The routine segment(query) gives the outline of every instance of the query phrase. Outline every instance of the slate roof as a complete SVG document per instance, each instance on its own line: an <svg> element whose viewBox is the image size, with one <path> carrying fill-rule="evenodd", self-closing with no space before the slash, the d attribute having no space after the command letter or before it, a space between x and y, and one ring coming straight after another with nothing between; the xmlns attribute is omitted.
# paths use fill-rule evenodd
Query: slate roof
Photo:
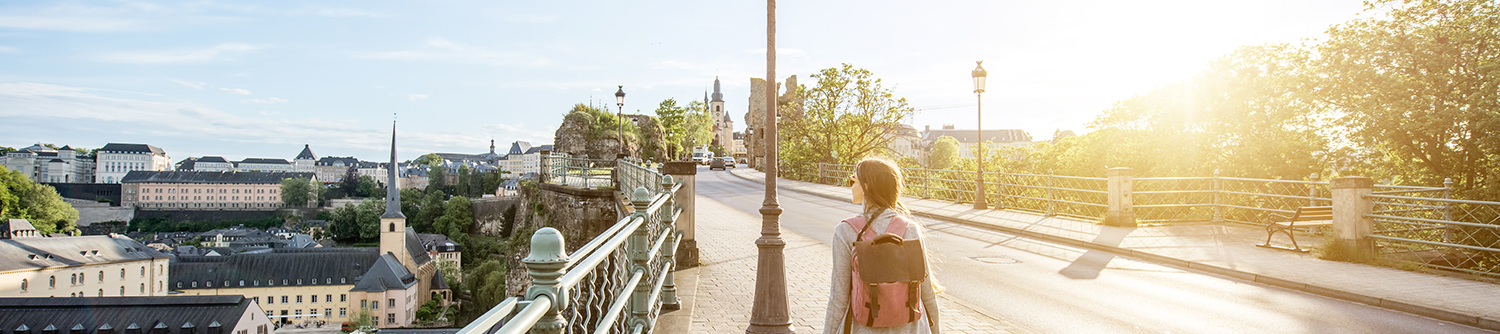
<svg viewBox="0 0 1500 334"><path fill-rule="evenodd" d="M194 169L197 159L190 157L180 161L177 165L177 170L182 171L190 171Z"/></svg>
<svg viewBox="0 0 1500 334"><path fill-rule="evenodd" d="M716 77L714 81L714 90L712 94L712 101L719 102L723 102L723 95L720 91L720 83L719 78Z"/></svg>
<svg viewBox="0 0 1500 334"><path fill-rule="evenodd" d="M430 279L431 283L430 289L437 290L447 289L451 289L446 282L441 272L442 271L435 271L432 278Z"/></svg>
<svg viewBox="0 0 1500 334"><path fill-rule="evenodd" d="M511 148L507 154L524 154L531 149L532 145L528 142L524 141L517 141L512 144Z"/></svg>
<svg viewBox="0 0 1500 334"><path fill-rule="evenodd" d="M240 164L244 164L248 163L253 164L273 164L290 165L291 163L285 159L254 158L246 158L236 163Z"/></svg>
<svg viewBox="0 0 1500 334"><path fill-rule="evenodd" d="M225 282L237 288L241 279L246 287L255 287L257 280L263 286L283 286L284 279L289 286L299 286L298 279L303 279L301 285L354 285L361 275L366 274L379 257L377 248L326 248L278 249L265 253L244 253L221 257L181 256L171 263L171 287L176 290L195 289L190 282L198 282L196 289L222 287ZM182 282L182 288L177 288L178 282ZM207 282L212 282L213 287L208 286Z"/></svg>
<svg viewBox="0 0 1500 334"><path fill-rule="evenodd" d="M222 157L218 156L206 156L197 160L198 162L209 163L228 163L228 161Z"/></svg>
<svg viewBox="0 0 1500 334"><path fill-rule="evenodd" d="M12 231L25 230L35 230L35 228L28 220L24 219L8 219L8 230Z"/></svg>
<svg viewBox="0 0 1500 334"><path fill-rule="evenodd" d="M444 235L440 234L418 233L418 237L426 250L430 251L447 252L454 252L462 250L462 246Z"/></svg>
<svg viewBox="0 0 1500 334"><path fill-rule="evenodd" d="M417 283L415 275L410 272L398 261L393 254L383 254L372 264L370 269L350 291L382 292L393 289L408 289Z"/></svg>
<svg viewBox="0 0 1500 334"><path fill-rule="evenodd" d="M294 158L301 160L317 160L317 156L310 150L310 144L305 144L304 149Z"/></svg>
<svg viewBox="0 0 1500 334"><path fill-rule="evenodd" d="M525 152L525 154L533 154L538 153L543 150L552 151L553 151L553 145L548 144L550 145L542 145L534 147L533 147Z"/></svg>
<svg viewBox="0 0 1500 334"><path fill-rule="evenodd" d="M168 254L161 253L134 240L107 236L79 236L71 237L29 238L0 240L0 272L58 267L131 260L159 258L168 258Z"/></svg>
<svg viewBox="0 0 1500 334"><path fill-rule="evenodd" d="M135 153L158 154L165 154L164 150L154 146L145 144L112 143L110 143L99 149L99 151Z"/></svg>
<svg viewBox="0 0 1500 334"><path fill-rule="evenodd" d="M53 149L39 144L34 145L17 150L19 152L26 152L41 153L48 152L55 153L58 151Z"/></svg>
<svg viewBox="0 0 1500 334"><path fill-rule="evenodd" d="M427 252L418 236L412 227L406 227L405 234L406 234L405 239L407 252L411 255L413 264L418 267L419 267L432 260Z"/></svg>
<svg viewBox="0 0 1500 334"><path fill-rule="evenodd" d="M121 183L242 183L279 184L282 179L291 178L309 179L314 177L315 173L271 172L240 172L198 171L131 171L121 179Z"/></svg>
<svg viewBox="0 0 1500 334"><path fill-rule="evenodd" d="M984 140L1000 143L1015 142L1032 142L1031 136L1023 130L1017 129L1002 129L1000 130L983 130L983 136ZM924 134L923 141L935 141L942 136L947 136L954 137L959 143L970 143L979 142L976 139L976 130L972 129L931 129Z"/></svg>
<svg viewBox="0 0 1500 334"><path fill-rule="evenodd" d="M347 166L359 164L359 160L353 157L324 157L319 159L316 163L316 165L321 166L335 166L335 163L342 163L342 166Z"/></svg>
<svg viewBox="0 0 1500 334"><path fill-rule="evenodd" d="M148 333L152 327L163 326L171 332L180 332L183 327L194 327L198 333L214 334L213 326L219 326L219 333L229 334L251 310L251 301L240 295L217 296L100 297L68 298L0 298L0 328L10 332L24 325L32 333L43 333L48 326L57 329L56 333L77 333L67 329L79 328L85 333L96 333L102 327L115 333L128 333L137 328L142 333Z"/></svg>

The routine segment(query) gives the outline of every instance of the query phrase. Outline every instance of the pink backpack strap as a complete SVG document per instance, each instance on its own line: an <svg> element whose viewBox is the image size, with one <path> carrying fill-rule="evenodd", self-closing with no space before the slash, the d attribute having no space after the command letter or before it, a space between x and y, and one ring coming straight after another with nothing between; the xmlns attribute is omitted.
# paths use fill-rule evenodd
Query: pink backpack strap
<svg viewBox="0 0 1500 334"><path fill-rule="evenodd" d="M868 222L869 221L862 216L855 216L842 220L846 223L850 225L852 229L856 232L856 236L857 240L863 239L861 233L860 233Z"/></svg>
<svg viewBox="0 0 1500 334"><path fill-rule="evenodd" d="M891 233L900 236L904 239L905 237L905 233L908 223L908 221L898 215L892 217L887 229L885 233Z"/></svg>

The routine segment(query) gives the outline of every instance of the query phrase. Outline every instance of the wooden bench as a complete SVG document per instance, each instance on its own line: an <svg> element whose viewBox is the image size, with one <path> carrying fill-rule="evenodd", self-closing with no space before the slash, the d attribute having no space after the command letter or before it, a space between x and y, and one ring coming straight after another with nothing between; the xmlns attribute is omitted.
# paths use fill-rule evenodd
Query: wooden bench
<svg viewBox="0 0 1500 334"><path fill-rule="evenodd" d="M1327 226L1332 225L1333 206L1310 206L1308 207L1301 207L1290 217L1280 214L1271 214L1271 221L1266 228L1268 235L1265 243L1257 246L1271 248L1308 252L1309 250L1301 248L1296 241L1293 229L1297 228ZM1292 244L1292 248L1274 246L1269 243L1276 232L1282 232L1288 236Z"/></svg>

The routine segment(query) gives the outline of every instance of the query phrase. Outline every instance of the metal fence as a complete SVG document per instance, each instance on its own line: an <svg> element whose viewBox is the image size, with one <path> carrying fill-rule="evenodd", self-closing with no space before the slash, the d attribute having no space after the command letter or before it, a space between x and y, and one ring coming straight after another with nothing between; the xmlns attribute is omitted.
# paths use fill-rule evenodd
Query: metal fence
<svg viewBox="0 0 1500 334"><path fill-rule="evenodd" d="M1464 272L1486 276L1500 276L1500 202L1489 202L1413 196L1409 189L1395 189L1364 196L1374 203L1371 213L1365 215L1373 220L1373 233L1366 236L1375 239L1378 251L1383 258L1430 267ZM1451 193L1444 191L1445 197Z"/></svg>
<svg viewBox="0 0 1500 334"><path fill-rule="evenodd" d="M1022 210L1051 215L1060 215L1092 220L1103 216L1108 208L1106 179L1085 177L1004 173L985 173L986 202L997 208ZM964 203L973 203L976 186L974 171L945 170L910 168L902 168L905 183L903 191L905 195L927 199L934 199ZM854 165L832 164L816 164L813 168L792 169L793 178L825 184L847 185L847 178L853 174Z"/></svg>
<svg viewBox="0 0 1500 334"><path fill-rule="evenodd" d="M542 174L546 183L560 184L589 189L597 189L608 186L614 186L610 176L617 164L616 160L578 158L563 156L543 156L540 161Z"/></svg>
<svg viewBox="0 0 1500 334"><path fill-rule="evenodd" d="M662 180L665 176L659 173L658 168L660 164L656 163L650 163L632 159L625 159L618 163L619 167L617 173L622 189L633 189L643 187L653 193L658 193L662 188Z"/></svg>
<svg viewBox="0 0 1500 334"><path fill-rule="evenodd" d="M658 183L653 192L646 187L636 187L631 197L635 212L619 221L604 232L570 254L565 254L563 240L559 232L549 227L537 231L532 237L530 254L523 261L533 282L524 297L508 298L460 330L460 334L517 333L650 333L662 308L678 306L673 273L676 249L681 236L674 223L683 210L675 204L674 194L681 185L674 182L671 177L657 174ZM633 164L622 164L621 171L639 167Z"/></svg>

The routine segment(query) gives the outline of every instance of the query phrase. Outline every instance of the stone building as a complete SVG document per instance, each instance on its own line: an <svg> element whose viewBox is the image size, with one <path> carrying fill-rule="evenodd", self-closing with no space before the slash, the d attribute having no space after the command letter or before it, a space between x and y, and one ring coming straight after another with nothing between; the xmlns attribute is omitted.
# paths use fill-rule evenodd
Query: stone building
<svg viewBox="0 0 1500 334"><path fill-rule="evenodd" d="M69 146L65 146L59 149L52 149L38 144L7 153L0 160L3 165L9 169L26 175L34 181L41 183L92 183L94 179L95 167L95 161L82 156Z"/></svg>
<svg viewBox="0 0 1500 334"><path fill-rule="evenodd" d="M729 115L728 111L724 109L724 103L720 80L716 77L714 81L711 99L707 99L705 103L709 109L713 124L712 128L713 136L711 146L714 145L720 146L727 154L733 151L733 135L734 131L733 122Z"/></svg>
<svg viewBox="0 0 1500 334"><path fill-rule="evenodd" d="M194 161L189 169L185 169L191 171L214 172L229 172L236 171L236 167L235 164L219 156L205 156Z"/></svg>
<svg viewBox="0 0 1500 334"><path fill-rule="evenodd" d="M325 183L336 183L341 182L351 167L359 165L359 160L353 157L324 157L317 160L315 167L318 179Z"/></svg>
<svg viewBox="0 0 1500 334"><path fill-rule="evenodd" d="M243 172L293 172L293 164L285 159L257 158L247 158L235 163L235 170Z"/></svg>
<svg viewBox="0 0 1500 334"><path fill-rule="evenodd" d="M173 164L169 156L160 148L150 145L142 144L110 143L96 151L96 168L95 183L120 183L129 172L136 171L164 171L173 170Z"/></svg>
<svg viewBox="0 0 1500 334"><path fill-rule="evenodd" d="M301 173L316 173L316 163L318 159L317 155L310 150L310 144L305 144L304 148L293 160L293 167L291 171Z"/></svg>
<svg viewBox="0 0 1500 334"><path fill-rule="evenodd" d="M269 211L284 207L281 199L280 184L286 178L312 179L316 183L316 177L310 173L229 172L169 171L135 171L122 178L122 205L140 208L144 210L196 210ZM316 200L315 188L309 202L311 206Z"/></svg>
<svg viewBox="0 0 1500 334"><path fill-rule="evenodd" d="M350 321L353 316L367 311L379 328L406 327L415 321L415 311L421 305L435 298L446 304L453 296L431 255L413 229L405 226L405 216L400 212L399 193L395 186L387 185L386 212L380 218L379 247L349 248L326 247L320 248L284 249L219 256L182 257L173 267L172 289L187 295L243 295L262 302L266 315L283 322L310 320ZM395 165L395 142L393 137L391 163ZM390 169L387 178L395 178L395 169Z"/></svg>
<svg viewBox="0 0 1500 334"><path fill-rule="evenodd" d="M765 124L766 113L769 108L765 105L767 84L765 79L757 78L751 78L751 87L747 112L745 118L746 123L745 142L748 157L747 162L751 168L762 169L767 149L765 141ZM786 78L787 90L777 98L778 108L801 116L803 110L802 97L796 93L797 79L795 75ZM772 90L779 90L780 84Z"/></svg>
<svg viewBox="0 0 1500 334"><path fill-rule="evenodd" d="M80 236L76 237L31 237L0 240L0 297L74 297L167 296L169 291L166 286L169 270L169 256L128 238L108 236Z"/></svg>

